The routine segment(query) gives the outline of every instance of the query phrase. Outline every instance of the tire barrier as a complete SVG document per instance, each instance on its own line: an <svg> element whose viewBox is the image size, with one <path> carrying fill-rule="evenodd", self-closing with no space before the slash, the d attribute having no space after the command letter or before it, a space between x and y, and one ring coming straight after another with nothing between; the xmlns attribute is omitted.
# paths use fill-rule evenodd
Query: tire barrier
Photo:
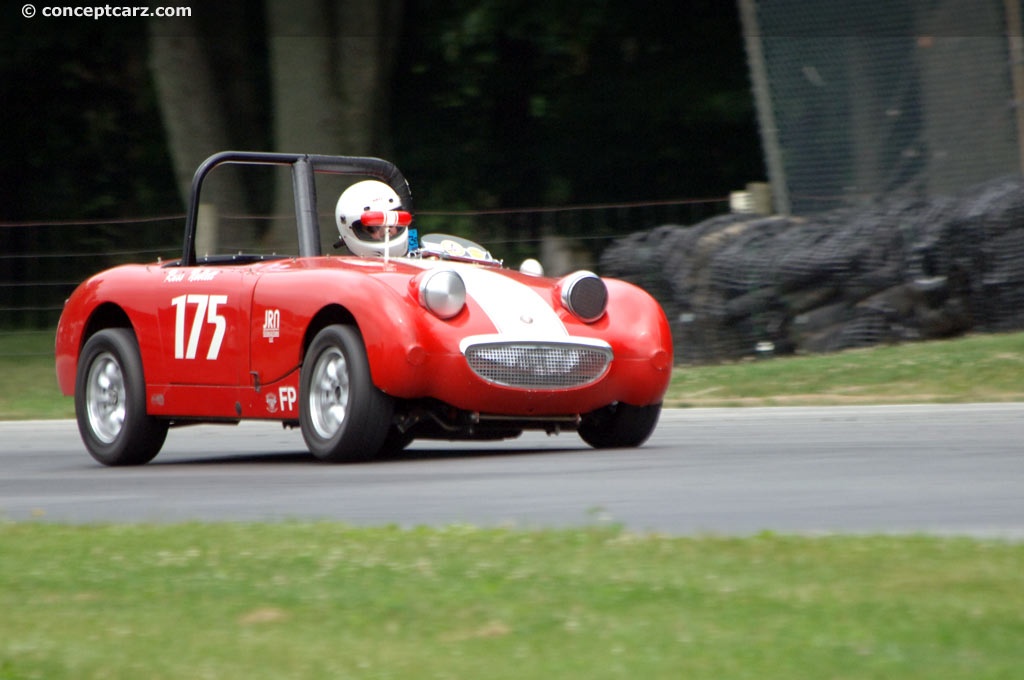
<svg viewBox="0 0 1024 680"><path fill-rule="evenodd" d="M1008 176L978 186L957 197L889 197L865 206L843 208L807 217L722 215L691 226L664 225L617 240L601 255L600 272L643 286L660 301L672 323L677 363L707 363L770 354L817 353L899 342L950 337L969 332L998 332L1024 329L1024 180Z"/></svg>

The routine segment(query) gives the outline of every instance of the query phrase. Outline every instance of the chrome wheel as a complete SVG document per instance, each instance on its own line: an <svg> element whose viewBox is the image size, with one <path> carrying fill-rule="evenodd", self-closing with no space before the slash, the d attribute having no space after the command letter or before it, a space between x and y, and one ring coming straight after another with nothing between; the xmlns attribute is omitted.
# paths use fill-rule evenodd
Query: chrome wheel
<svg viewBox="0 0 1024 680"><path fill-rule="evenodd" d="M106 445L114 442L122 430L126 414L125 399L125 382L121 367L116 358L109 352L104 352L95 358L89 369L86 388L86 401L90 428L96 437Z"/></svg>
<svg viewBox="0 0 1024 680"><path fill-rule="evenodd" d="M126 328L108 328L97 332L88 339L82 349L76 373L75 410L79 431L90 454L100 463L116 466L144 464L157 455L166 438L169 422L146 414L146 388L140 352L133 332Z"/></svg>
<svg viewBox="0 0 1024 680"><path fill-rule="evenodd" d="M331 325L319 330L306 353L300 376L301 406L299 416L301 430L310 452L321 460L335 462L371 461L381 449L392 423L393 400L374 386L362 337L356 328L344 325Z"/></svg>
<svg viewBox="0 0 1024 680"><path fill-rule="evenodd" d="M313 372L312 388L309 394L309 412L313 426L319 436L325 439L333 437L343 425L348 415L351 387L348 364L340 349L334 347L327 350L318 357Z"/></svg>

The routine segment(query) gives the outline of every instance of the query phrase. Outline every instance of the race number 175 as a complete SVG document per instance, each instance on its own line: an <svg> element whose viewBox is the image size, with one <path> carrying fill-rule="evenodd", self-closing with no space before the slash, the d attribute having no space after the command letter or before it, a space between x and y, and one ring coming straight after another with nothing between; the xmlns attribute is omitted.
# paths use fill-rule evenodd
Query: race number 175
<svg viewBox="0 0 1024 680"><path fill-rule="evenodd" d="M218 306L227 304L227 295L188 294L172 298L171 303L175 308L175 346L174 353L175 359L195 359L201 336L212 332L212 336L206 356L208 360L217 360L226 329L226 321L223 315L218 312ZM190 307L195 307L195 311L186 341L186 318ZM212 329L206 330L209 325Z"/></svg>

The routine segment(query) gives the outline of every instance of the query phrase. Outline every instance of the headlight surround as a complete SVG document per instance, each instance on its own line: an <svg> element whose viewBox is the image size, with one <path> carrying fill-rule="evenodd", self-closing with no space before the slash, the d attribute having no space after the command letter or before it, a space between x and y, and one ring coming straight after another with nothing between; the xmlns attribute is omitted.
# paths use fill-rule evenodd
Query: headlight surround
<svg viewBox="0 0 1024 680"><path fill-rule="evenodd" d="M457 315L463 309L466 299L466 289L465 284L461 276L453 270L447 269L441 269L425 272L418 277L417 292L419 304L441 319L449 319Z"/></svg>
<svg viewBox="0 0 1024 680"><path fill-rule="evenodd" d="M583 322L592 323L600 319L605 313L608 300L608 293L607 288L603 280L593 272L582 270L566 276L559 283L561 301L564 307Z"/></svg>

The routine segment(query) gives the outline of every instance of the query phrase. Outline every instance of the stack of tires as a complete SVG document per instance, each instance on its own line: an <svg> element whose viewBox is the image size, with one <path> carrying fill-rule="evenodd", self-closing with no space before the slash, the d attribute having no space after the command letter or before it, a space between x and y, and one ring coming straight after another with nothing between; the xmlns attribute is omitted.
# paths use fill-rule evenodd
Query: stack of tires
<svg viewBox="0 0 1024 680"><path fill-rule="evenodd" d="M904 341L948 337L971 331L986 332L1024 329L1024 185L1018 176L991 181L956 197L911 198L897 197L804 218L723 215L692 226L667 225L631 235L614 243L601 257L601 273L635 282L659 299L672 322L678 362L705 363L759 355L826 352Z"/></svg>

